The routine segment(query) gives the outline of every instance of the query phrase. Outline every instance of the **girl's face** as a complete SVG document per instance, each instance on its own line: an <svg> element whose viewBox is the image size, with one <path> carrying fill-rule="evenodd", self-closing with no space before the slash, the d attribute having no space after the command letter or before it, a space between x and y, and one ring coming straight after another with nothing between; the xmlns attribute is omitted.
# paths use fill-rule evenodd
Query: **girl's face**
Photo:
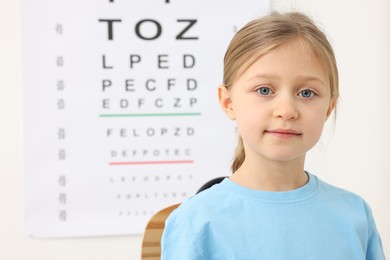
<svg viewBox="0 0 390 260"><path fill-rule="evenodd" d="M246 157L246 160L257 160L261 158L274 161L289 161L299 159L304 159L305 153L316 144L320 137L325 122L333 110L334 104L330 94L328 74L310 48L300 40L295 40L276 49L260 58L243 73L233 84L229 90L222 86L219 90L219 97L222 108L230 119L236 120L238 130L243 140Z"/></svg>

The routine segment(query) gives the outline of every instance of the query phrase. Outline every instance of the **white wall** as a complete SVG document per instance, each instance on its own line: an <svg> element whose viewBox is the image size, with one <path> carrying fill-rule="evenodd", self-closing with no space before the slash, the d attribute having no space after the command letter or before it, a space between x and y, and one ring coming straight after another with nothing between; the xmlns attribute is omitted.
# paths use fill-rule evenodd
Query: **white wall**
<svg viewBox="0 0 390 260"><path fill-rule="evenodd" d="M326 32L334 46L338 60L341 77L341 98L335 130L326 131L324 141L310 154L307 168L327 181L350 190L363 196L371 205L381 234L386 255L390 256L390 210L388 200L390 196L390 166L388 162L390 158L390 118L389 114L390 104L385 100L390 96L390 2L386 0L370 0L348 1L329 0L325 1L301 0L272 0L273 8L282 11L293 9L303 11L312 16ZM21 90L20 67L20 28L19 2L15 0L0 0L0 260L37 259L41 260L50 259L94 259L140 259L141 236L74 239L34 240L26 237L24 227L24 207L23 203L24 189L21 154L22 149L21 130Z"/></svg>

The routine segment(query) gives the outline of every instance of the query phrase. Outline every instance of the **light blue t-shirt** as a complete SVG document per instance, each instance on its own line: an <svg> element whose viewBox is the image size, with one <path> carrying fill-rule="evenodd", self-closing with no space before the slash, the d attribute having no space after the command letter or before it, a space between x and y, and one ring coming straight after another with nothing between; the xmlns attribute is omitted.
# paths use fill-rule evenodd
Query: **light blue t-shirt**
<svg viewBox="0 0 390 260"><path fill-rule="evenodd" d="M242 187L227 179L216 185L187 200L168 217L162 240L162 260L200 260L204 259L233 260L322 260L381 260L385 259L380 238L377 231L370 208L360 197L349 192L335 187L323 182L313 175L309 173L309 182L304 186L296 190L284 192L270 192L253 190Z"/></svg>

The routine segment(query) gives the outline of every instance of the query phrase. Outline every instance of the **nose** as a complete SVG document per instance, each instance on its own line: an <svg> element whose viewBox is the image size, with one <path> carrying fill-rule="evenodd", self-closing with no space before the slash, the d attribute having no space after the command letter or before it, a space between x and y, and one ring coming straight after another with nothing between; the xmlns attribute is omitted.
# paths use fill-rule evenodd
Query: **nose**
<svg viewBox="0 0 390 260"><path fill-rule="evenodd" d="M287 96L283 97L279 97L277 100L276 98L273 111L273 116L284 120L292 120L298 118L299 114L296 102L293 97Z"/></svg>

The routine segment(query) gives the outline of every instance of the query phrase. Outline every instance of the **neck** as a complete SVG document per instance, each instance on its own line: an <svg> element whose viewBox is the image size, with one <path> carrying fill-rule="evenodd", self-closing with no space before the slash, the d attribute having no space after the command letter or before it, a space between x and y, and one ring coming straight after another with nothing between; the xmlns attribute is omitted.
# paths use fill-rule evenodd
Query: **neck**
<svg viewBox="0 0 390 260"><path fill-rule="evenodd" d="M308 176L304 171L304 157L286 162L257 160L251 160L247 157L242 165L230 178L233 181L240 185L254 190L275 191L287 191L296 189L306 184L308 180Z"/></svg>

